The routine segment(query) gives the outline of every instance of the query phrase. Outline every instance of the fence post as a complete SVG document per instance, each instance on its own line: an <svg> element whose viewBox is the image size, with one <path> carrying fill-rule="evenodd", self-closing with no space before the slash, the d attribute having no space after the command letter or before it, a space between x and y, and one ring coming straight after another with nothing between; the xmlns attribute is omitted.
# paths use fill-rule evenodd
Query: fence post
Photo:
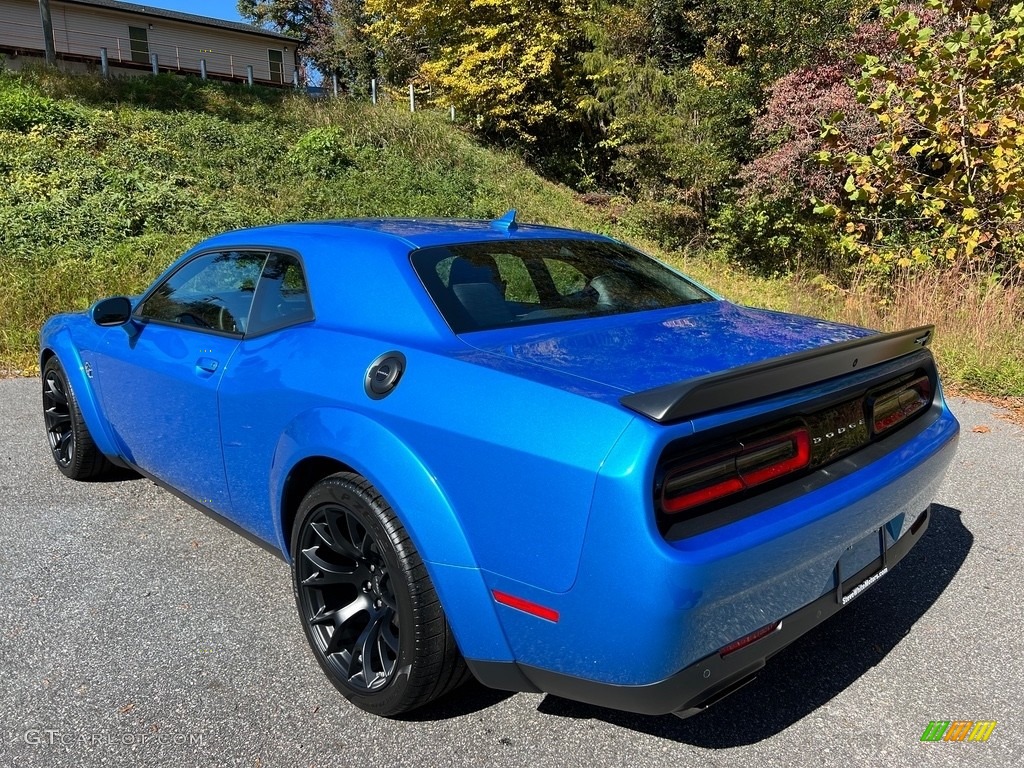
<svg viewBox="0 0 1024 768"><path fill-rule="evenodd" d="M110 74L109 67L108 53L107 48L101 46L100 50L101 68L102 76L105 78L109 78Z"/></svg>
<svg viewBox="0 0 1024 768"><path fill-rule="evenodd" d="M454 105L450 105L450 120L453 124L455 121L455 109Z"/></svg>
<svg viewBox="0 0 1024 768"><path fill-rule="evenodd" d="M299 86L299 73L297 68L294 68L293 71L292 81L293 87L297 89Z"/></svg>
<svg viewBox="0 0 1024 768"><path fill-rule="evenodd" d="M253 65L247 65L247 85L251 88L254 84L254 74Z"/></svg>
<svg viewBox="0 0 1024 768"><path fill-rule="evenodd" d="M414 86L411 82L409 85L409 96L410 112L415 112L415 105Z"/></svg>
<svg viewBox="0 0 1024 768"><path fill-rule="evenodd" d="M205 81L207 78L207 65L205 59L200 59L200 73L201 79Z"/></svg>
<svg viewBox="0 0 1024 768"><path fill-rule="evenodd" d="M159 70L158 57L158 53L151 53L150 60L151 61L152 73L153 75L157 75Z"/></svg>
<svg viewBox="0 0 1024 768"><path fill-rule="evenodd" d="M373 105L377 105L377 79L373 78L371 81L371 101Z"/></svg>
<svg viewBox="0 0 1024 768"><path fill-rule="evenodd" d="M338 96L338 77L336 72L332 74L333 95L336 99Z"/></svg>
<svg viewBox="0 0 1024 768"><path fill-rule="evenodd" d="M54 38L51 17L51 10L49 4L49 0L39 0L39 6L46 62L50 66L56 65L56 56Z"/></svg>

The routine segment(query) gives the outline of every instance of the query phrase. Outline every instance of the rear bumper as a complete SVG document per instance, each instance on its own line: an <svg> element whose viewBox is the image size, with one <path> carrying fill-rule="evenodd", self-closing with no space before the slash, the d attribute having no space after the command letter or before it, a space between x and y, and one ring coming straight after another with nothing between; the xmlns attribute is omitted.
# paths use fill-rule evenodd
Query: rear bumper
<svg viewBox="0 0 1024 768"><path fill-rule="evenodd" d="M836 581L840 586L780 620L774 632L726 655L713 653L664 680L648 685L619 685L597 682L517 663L469 661L470 669L483 684L500 689L549 693L569 699L604 707L650 715L672 713L680 717L688 717L698 713L752 681L768 659L832 616L903 558L925 533L931 519L927 509L900 538L879 557L848 578L842 576Z"/></svg>
<svg viewBox="0 0 1024 768"><path fill-rule="evenodd" d="M496 606L516 664L470 661L475 674L488 686L513 690L544 691L604 706L647 714L693 713L747 682L770 656L839 610L852 590L901 559L925 533L928 510L955 452L959 425L939 398L931 412L894 438L818 471L828 481L819 485L813 476L796 480L799 492L767 509L690 538L669 542L651 527L643 531L629 511L636 508L636 478L649 489L652 475L638 472L634 457L645 454L626 437L599 481L577 580L568 592L552 593L488 574L489 587L517 595L558 612L558 621L547 621L504 606ZM735 641L781 621L781 626L765 637L723 657L719 651Z"/></svg>

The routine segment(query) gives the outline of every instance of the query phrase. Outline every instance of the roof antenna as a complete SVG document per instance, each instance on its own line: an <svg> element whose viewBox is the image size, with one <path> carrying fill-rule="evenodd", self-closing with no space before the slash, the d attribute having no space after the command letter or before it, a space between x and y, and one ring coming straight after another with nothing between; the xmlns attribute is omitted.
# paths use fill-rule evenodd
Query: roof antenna
<svg viewBox="0 0 1024 768"><path fill-rule="evenodd" d="M511 209L499 219L496 219L491 222L492 227L499 230L510 231L516 230L518 227L516 220L517 212L515 208Z"/></svg>

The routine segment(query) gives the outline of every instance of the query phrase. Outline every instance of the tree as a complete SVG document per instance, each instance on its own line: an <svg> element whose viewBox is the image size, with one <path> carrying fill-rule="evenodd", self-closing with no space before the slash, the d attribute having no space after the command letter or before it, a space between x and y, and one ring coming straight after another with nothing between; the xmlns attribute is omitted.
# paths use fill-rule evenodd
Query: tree
<svg viewBox="0 0 1024 768"><path fill-rule="evenodd" d="M846 232L846 243L879 267L972 261L998 269L1024 264L1024 4L1018 3L990 15L990 0L977 0L973 7L954 0L927 0L933 22L925 24L926 14L900 7L896 0L884 0L881 11L886 25L897 37L897 48L890 62L872 54L861 57L862 72L855 85L858 100L876 121L876 136L867 152L849 140L841 125L832 120L824 132L832 148L821 153L821 160L846 171L844 205L828 207Z"/></svg>
<svg viewBox="0 0 1024 768"><path fill-rule="evenodd" d="M297 38L297 53L317 70L326 75L336 74L345 87L364 90L376 73L375 53L364 30L368 19L365 12L363 0L239 0L237 5L240 15L258 26L269 27Z"/></svg>
<svg viewBox="0 0 1024 768"><path fill-rule="evenodd" d="M445 0L367 0L366 7L371 17L369 33L389 64L386 74L393 81L411 73L436 97L454 105L458 113L470 116L479 130L490 138L529 145L552 124L574 120L581 84L574 64L584 38L582 30L585 2L575 0L557 3L546 0L469 0L455 4ZM393 54L403 50L408 58Z"/></svg>

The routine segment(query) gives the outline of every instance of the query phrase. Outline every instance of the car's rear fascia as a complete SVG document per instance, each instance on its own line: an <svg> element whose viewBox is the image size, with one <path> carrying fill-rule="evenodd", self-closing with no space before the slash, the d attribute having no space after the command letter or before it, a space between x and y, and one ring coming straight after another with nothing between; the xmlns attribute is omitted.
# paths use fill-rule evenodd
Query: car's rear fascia
<svg viewBox="0 0 1024 768"><path fill-rule="evenodd" d="M517 666L473 663L476 674L492 686L545 691L604 706L639 712L691 714L741 685L773 654L843 607L842 597L883 569L891 569L925 533L927 512L954 452L959 426L938 391L930 408L902 429L849 456L769 492L765 497L782 501L691 536L669 541L656 525L651 491L662 451L669 443L751 419L756 413L783 412L801 400L824 396L834 382L667 427L639 417L623 434L600 471L577 578L569 592L554 594L492 576L489 585L557 611L556 623L504 606L498 608ZM724 657L718 652L741 637L781 621L780 629ZM864 545L880 535L886 543L884 558ZM836 574L841 558L848 570Z"/></svg>

